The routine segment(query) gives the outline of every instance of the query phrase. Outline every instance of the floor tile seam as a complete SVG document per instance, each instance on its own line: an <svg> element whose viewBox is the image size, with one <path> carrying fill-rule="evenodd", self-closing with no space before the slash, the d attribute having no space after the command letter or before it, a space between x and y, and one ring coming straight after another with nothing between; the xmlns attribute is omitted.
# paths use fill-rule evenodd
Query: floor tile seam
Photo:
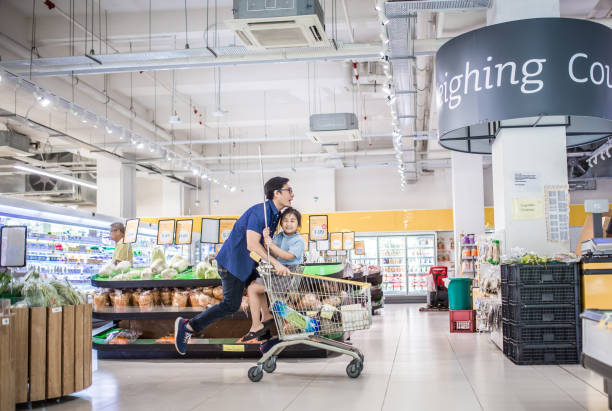
<svg viewBox="0 0 612 411"><path fill-rule="evenodd" d="M326 362L324 366L324 367L321 368L320 372L315 375L309 379L307 383L299 390L295 396L282 410L282 411L286 411L297 399L317 378L321 376L324 371L328 368L330 362Z"/></svg>
<svg viewBox="0 0 612 411"><path fill-rule="evenodd" d="M579 405L583 410L588 411L588 409L568 392L564 389L551 378L549 377L544 373L537 368L539 367L531 366L531 368L536 369L534 370L548 380L556 387L568 397L575 403ZM560 368L562 367L558 366L556 366Z"/></svg>
<svg viewBox="0 0 612 411"><path fill-rule="evenodd" d="M577 379L601 394L607 398L607 394L603 391L594 386L589 382L581 378L577 375L573 373L569 370L562 366L559 367L571 376Z"/></svg>
<svg viewBox="0 0 612 411"><path fill-rule="evenodd" d="M397 356L402 338L401 338L404 332L406 325L407 318L405 317L402 323L402 327L396 341L396 346L392 363L387 380L385 391L380 409L383 410L386 400L388 393L391 380L396 361Z"/></svg>
<svg viewBox="0 0 612 411"><path fill-rule="evenodd" d="M458 363L462 373L469 385L478 403L481 410L483 411L485 410L483 404L482 404L478 395L473 385L465 371L461 362L461 361L457 355L454 347L451 340L450 336L447 336L447 340L453 354L454 355L457 362Z"/></svg>

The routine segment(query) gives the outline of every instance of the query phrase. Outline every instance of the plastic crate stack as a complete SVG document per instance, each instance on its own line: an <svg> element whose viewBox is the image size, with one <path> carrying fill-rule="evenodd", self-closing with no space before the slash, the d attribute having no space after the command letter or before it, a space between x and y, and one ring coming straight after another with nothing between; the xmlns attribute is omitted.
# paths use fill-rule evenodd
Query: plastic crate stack
<svg viewBox="0 0 612 411"><path fill-rule="evenodd" d="M517 365L552 364L573 364L579 362L581 351L579 271L578 263L550 263L545 265L532 265L524 264L502 265L501 269L502 291L502 312L503 346L504 354Z"/></svg>

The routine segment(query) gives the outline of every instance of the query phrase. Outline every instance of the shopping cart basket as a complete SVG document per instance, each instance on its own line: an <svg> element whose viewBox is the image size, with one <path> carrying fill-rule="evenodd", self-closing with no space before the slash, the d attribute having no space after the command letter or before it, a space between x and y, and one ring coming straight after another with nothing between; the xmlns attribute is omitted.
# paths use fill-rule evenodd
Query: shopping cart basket
<svg viewBox="0 0 612 411"><path fill-rule="evenodd" d="M259 271L265 285L280 341L266 352L254 367L250 368L248 374L249 379L254 382L261 380L264 371L271 373L275 370L278 355L287 347L302 344L346 355L353 358L345 370L350 378L357 378L363 369L364 356L356 347L331 339L332 335L370 328L372 320L370 284L333 278L322 277L314 275L292 273L287 276L280 276L274 273L269 265L259 265Z"/></svg>

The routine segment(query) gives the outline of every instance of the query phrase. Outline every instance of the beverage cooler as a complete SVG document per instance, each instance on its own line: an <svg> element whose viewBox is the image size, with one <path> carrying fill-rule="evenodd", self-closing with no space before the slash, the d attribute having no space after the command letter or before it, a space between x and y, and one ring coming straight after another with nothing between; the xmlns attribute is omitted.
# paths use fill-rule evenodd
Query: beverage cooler
<svg viewBox="0 0 612 411"><path fill-rule="evenodd" d="M365 249L365 255L356 255L351 250L351 260L356 263L360 263L364 265L375 265L380 266L383 277L383 292L387 295L425 295L427 291L426 276L430 268L436 264L436 233L405 234L397 235L387 235L380 233L369 235L356 235L356 241L364 241Z"/></svg>

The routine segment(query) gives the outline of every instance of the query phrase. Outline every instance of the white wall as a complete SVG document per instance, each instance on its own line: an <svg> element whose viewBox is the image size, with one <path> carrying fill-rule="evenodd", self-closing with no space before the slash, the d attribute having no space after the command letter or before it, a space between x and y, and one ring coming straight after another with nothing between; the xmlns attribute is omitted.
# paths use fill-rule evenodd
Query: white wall
<svg viewBox="0 0 612 411"><path fill-rule="evenodd" d="M452 208L450 169L436 169L434 175L420 176L417 182L413 184L409 184L403 193L400 189L400 179L395 167L379 168L344 169L336 172L336 211L379 210L418 209L448 209Z"/></svg>

